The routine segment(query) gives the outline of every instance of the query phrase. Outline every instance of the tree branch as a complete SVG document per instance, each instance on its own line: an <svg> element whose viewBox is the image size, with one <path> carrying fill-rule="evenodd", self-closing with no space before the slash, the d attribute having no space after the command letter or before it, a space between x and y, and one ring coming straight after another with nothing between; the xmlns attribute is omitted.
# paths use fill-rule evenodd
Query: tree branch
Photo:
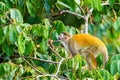
<svg viewBox="0 0 120 80"><path fill-rule="evenodd" d="M24 58L31 59L44 62L57 64L60 62L57 62L49 60L45 60L37 58L30 57L26 57Z"/></svg>
<svg viewBox="0 0 120 80"><path fill-rule="evenodd" d="M62 59L62 57L56 52L58 51L55 51L48 43L48 46L58 57Z"/></svg>
<svg viewBox="0 0 120 80"><path fill-rule="evenodd" d="M64 60L64 58L62 58L58 65L57 71L56 71L55 75L57 76L60 70L61 65Z"/></svg>
<svg viewBox="0 0 120 80"><path fill-rule="evenodd" d="M36 71L41 74L44 74L41 72L32 65L23 57L22 57L25 62L29 65Z"/></svg>
<svg viewBox="0 0 120 80"><path fill-rule="evenodd" d="M91 8L88 12L88 13L85 17L84 15L85 19L84 17L85 23L84 33L88 33L88 22L89 18L92 13L92 11L95 9ZM107 1L103 3L102 2L101 6L109 5L109 2Z"/></svg>
<svg viewBox="0 0 120 80"><path fill-rule="evenodd" d="M59 77L57 77L53 74L46 74L42 75L39 75L35 78L38 80L39 80L40 77L46 77L46 76L58 78Z"/></svg>
<svg viewBox="0 0 120 80"><path fill-rule="evenodd" d="M54 77L58 79L60 78L58 75L59 71L60 73L60 69L62 62L66 59L62 58L59 63L58 66L57 70L55 74L47 74L39 75L35 78L38 80L39 80L40 77L51 76L49 77Z"/></svg>
<svg viewBox="0 0 120 80"><path fill-rule="evenodd" d="M88 13L85 17L85 24L84 33L88 33L88 21L91 14L93 10L93 8L91 8L88 12Z"/></svg>
<svg viewBox="0 0 120 80"><path fill-rule="evenodd" d="M85 17L84 16L74 12L72 12L68 10L63 10L62 9L61 14L66 13L67 13L80 17L84 19Z"/></svg>

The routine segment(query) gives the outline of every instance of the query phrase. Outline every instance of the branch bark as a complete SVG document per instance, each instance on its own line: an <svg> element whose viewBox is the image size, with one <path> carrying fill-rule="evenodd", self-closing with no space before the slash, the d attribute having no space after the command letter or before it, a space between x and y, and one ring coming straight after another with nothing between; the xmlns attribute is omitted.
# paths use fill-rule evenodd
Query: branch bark
<svg viewBox="0 0 120 80"><path fill-rule="evenodd" d="M88 24L89 18L93 10L93 8L91 8L88 12L87 16L86 14L84 21L85 19L85 24L84 33L86 33L87 35L88 31Z"/></svg>
<svg viewBox="0 0 120 80"><path fill-rule="evenodd" d="M31 59L44 62L51 63L58 64L59 62L48 60L41 59L32 57L24 57L27 59Z"/></svg>

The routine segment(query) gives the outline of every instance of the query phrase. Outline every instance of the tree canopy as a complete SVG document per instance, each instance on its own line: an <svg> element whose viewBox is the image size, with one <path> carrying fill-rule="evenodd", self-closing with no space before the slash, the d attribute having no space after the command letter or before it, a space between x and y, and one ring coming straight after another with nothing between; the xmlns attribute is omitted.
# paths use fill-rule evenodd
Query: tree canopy
<svg viewBox="0 0 120 80"><path fill-rule="evenodd" d="M65 79L66 80L102 80L119 80L120 78L120 22L120 0L1 0L0 3L0 64L0 80L56 80L61 80ZM109 55L109 60L104 70L102 67L103 66L102 61L102 55L99 55L96 60L98 64L98 69L92 70L87 70L89 69L84 70L80 69L87 63L81 55L77 55L70 59L67 59L68 54L62 46L60 42L58 42L58 37L60 33L65 31L71 34L84 33L88 33L98 37L104 42L107 47Z"/></svg>

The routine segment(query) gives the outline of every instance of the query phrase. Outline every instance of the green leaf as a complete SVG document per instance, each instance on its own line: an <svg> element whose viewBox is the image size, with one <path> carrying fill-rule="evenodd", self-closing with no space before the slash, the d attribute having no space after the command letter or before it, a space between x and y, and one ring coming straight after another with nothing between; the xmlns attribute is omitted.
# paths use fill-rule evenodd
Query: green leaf
<svg viewBox="0 0 120 80"><path fill-rule="evenodd" d="M48 31L49 27L49 26L46 25L44 26L40 24L36 25L33 25L32 30L32 32L34 36L43 37L45 39L47 39L49 34L49 29Z"/></svg>
<svg viewBox="0 0 120 80"><path fill-rule="evenodd" d="M9 35L9 39L11 44L15 44L16 41L17 43L17 35L16 30L14 25L10 25L9 28L9 33L8 33Z"/></svg>
<svg viewBox="0 0 120 80"><path fill-rule="evenodd" d="M59 35L58 34L56 30L54 30L51 35L51 37L53 40L57 40Z"/></svg>
<svg viewBox="0 0 120 80"><path fill-rule="evenodd" d="M47 71L42 67L37 67L38 70L44 73Z"/></svg>
<svg viewBox="0 0 120 80"><path fill-rule="evenodd" d="M101 2L101 0L85 0L84 2L86 5L91 7L99 11L103 10L102 9Z"/></svg>
<svg viewBox="0 0 120 80"><path fill-rule="evenodd" d="M0 80L13 80L14 79L16 80L16 78L18 75L15 74L18 74L21 75L21 74L19 74L19 72L17 72L18 69L17 66L14 65L14 64L9 62L9 63L2 63L2 64L0 64ZM17 73L16 72L17 72ZM2 78L2 79L1 78Z"/></svg>
<svg viewBox="0 0 120 80"><path fill-rule="evenodd" d="M44 0L44 6L46 13L46 14L50 14L50 0Z"/></svg>
<svg viewBox="0 0 120 80"><path fill-rule="evenodd" d="M32 28L32 32L33 36L38 36L39 37L44 33L40 32L43 31L41 29L41 25L37 24L39 25L33 25Z"/></svg>
<svg viewBox="0 0 120 80"><path fill-rule="evenodd" d="M0 77L5 77L6 74L9 74L12 69L11 65L8 63L3 63L1 64L0 65Z"/></svg>
<svg viewBox="0 0 120 80"><path fill-rule="evenodd" d="M0 77L1 77L5 74L3 64L0 64Z"/></svg>
<svg viewBox="0 0 120 80"><path fill-rule="evenodd" d="M48 19L46 18L42 20L42 24L48 27L51 27L51 25Z"/></svg>
<svg viewBox="0 0 120 80"><path fill-rule="evenodd" d="M113 4L114 6L115 0L109 0L109 3L112 8Z"/></svg>
<svg viewBox="0 0 120 80"><path fill-rule="evenodd" d="M72 8L68 5L60 1L57 1L56 5L58 9L62 9L66 8L70 9Z"/></svg>
<svg viewBox="0 0 120 80"><path fill-rule="evenodd" d="M22 30L22 27L19 25L16 26L16 30L19 34Z"/></svg>
<svg viewBox="0 0 120 80"><path fill-rule="evenodd" d="M115 31L119 32L120 26L120 17L118 17L116 21L113 23L113 27Z"/></svg>
<svg viewBox="0 0 120 80"><path fill-rule="evenodd" d="M55 65L53 64L49 66L49 73L53 73L55 70Z"/></svg>
<svg viewBox="0 0 120 80"><path fill-rule="evenodd" d="M5 38L2 27L0 30L0 43L1 45L4 41Z"/></svg>
<svg viewBox="0 0 120 80"><path fill-rule="evenodd" d="M65 31L66 31L66 27L65 26L62 22L63 21L58 21L60 20L56 21L55 21L53 25L55 26L58 33L59 34Z"/></svg>
<svg viewBox="0 0 120 80"><path fill-rule="evenodd" d="M100 72L102 78L100 79L103 80L114 80L112 76L108 71L103 69L99 69L99 70L96 71L99 72ZM99 75L98 76L99 78Z"/></svg>
<svg viewBox="0 0 120 80"><path fill-rule="evenodd" d="M112 57L110 61L116 61L120 60L120 54L119 54L112 56Z"/></svg>
<svg viewBox="0 0 120 80"><path fill-rule="evenodd" d="M8 9L6 5L4 4L6 3L0 2L0 10L3 11L7 11Z"/></svg>
<svg viewBox="0 0 120 80"><path fill-rule="evenodd" d="M26 5L29 13L32 17L35 17L35 9L33 5L28 1L27 3L26 1Z"/></svg>
<svg viewBox="0 0 120 80"><path fill-rule="evenodd" d="M66 49L62 48L59 50L60 56L65 57L66 57L65 50Z"/></svg>
<svg viewBox="0 0 120 80"><path fill-rule="evenodd" d="M0 16L0 22L2 23L6 23L6 19L5 16Z"/></svg>
<svg viewBox="0 0 120 80"><path fill-rule="evenodd" d="M5 53L7 56L8 57L12 56L14 52L14 46L13 45L9 45L5 42L4 41L3 48L3 49Z"/></svg>
<svg viewBox="0 0 120 80"><path fill-rule="evenodd" d="M79 68L81 69L82 65L82 61L83 61L81 56L78 54L77 54L74 59L76 63L75 62L76 66L76 69L80 69Z"/></svg>
<svg viewBox="0 0 120 80"><path fill-rule="evenodd" d="M91 6L99 11L102 9L101 6L101 0L92 0L91 2Z"/></svg>
<svg viewBox="0 0 120 80"><path fill-rule="evenodd" d="M11 8L12 6L12 4L10 0L4 0L4 1L8 8Z"/></svg>
<svg viewBox="0 0 120 80"><path fill-rule="evenodd" d="M15 68L13 69L12 70L9 74L8 78L6 79L10 80L13 80L15 76L18 77L16 76L17 68Z"/></svg>
<svg viewBox="0 0 120 80"><path fill-rule="evenodd" d="M93 5L96 5L96 9L99 11L103 10L102 9L101 2L101 0L97 0L97 2L98 3ZM95 0L95 1L96 1L96 0Z"/></svg>
<svg viewBox="0 0 120 80"><path fill-rule="evenodd" d="M47 39L49 34L48 27L49 26L42 26L40 31L43 33L41 33L44 39Z"/></svg>
<svg viewBox="0 0 120 80"><path fill-rule="evenodd" d="M80 2L80 1L75 0L77 1L73 0L57 0L56 6L58 7L56 8L62 9L66 9L66 8L71 10L72 11L76 11L78 7L78 5L81 3L75 3L77 2L75 1Z"/></svg>
<svg viewBox="0 0 120 80"><path fill-rule="evenodd" d="M13 2L11 3L15 4L15 0L10 0L10 2Z"/></svg>
<svg viewBox="0 0 120 80"><path fill-rule="evenodd" d="M79 0L75 0L75 2L77 5L81 5L79 4L83 2Z"/></svg>
<svg viewBox="0 0 120 80"><path fill-rule="evenodd" d="M66 27L67 33L68 31L71 35L77 33L77 29L73 27L67 26ZM78 32L79 32L79 31L78 30Z"/></svg>
<svg viewBox="0 0 120 80"><path fill-rule="evenodd" d="M101 14L98 12L96 12L94 19L94 20L96 23L100 23L101 19L102 21Z"/></svg>
<svg viewBox="0 0 120 80"><path fill-rule="evenodd" d="M18 58L16 59L16 63L19 64L25 61L20 57L21 58Z"/></svg>
<svg viewBox="0 0 120 80"><path fill-rule="evenodd" d="M84 0L84 4L88 5L86 6L91 6L91 1L93 0Z"/></svg>
<svg viewBox="0 0 120 80"><path fill-rule="evenodd" d="M32 43L33 42L29 41L25 43L27 44L26 45L24 55L27 56L31 53L32 53Z"/></svg>
<svg viewBox="0 0 120 80"><path fill-rule="evenodd" d="M10 9L10 17L12 20L17 22L18 23L23 23L23 18L19 10L17 9Z"/></svg>
<svg viewBox="0 0 120 80"><path fill-rule="evenodd" d="M9 31L7 30L9 30L9 26L5 26L3 29L4 34L6 37Z"/></svg>
<svg viewBox="0 0 120 80"><path fill-rule="evenodd" d="M10 65L8 64L4 64L3 66L5 73L8 73L10 70Z"/></svg>
<svg viewBox="0 0 120 80"><path fill-rule="evenodd" d="M39 46L40 44L40 50L43 54L44 53L47 51L48 47L47 45L48 41L43 39L40 43Z"/></svg>
<svg viewBox="0 0 120 80"><path fill-rule="evenodd" d="M20 55L22 55L24 53L25 49L25 40L23 35L21 33L18 37L18 50Z"/></svg>
<svg viewBox="0 0 120 80"><path fill-rule="evenodd" d="M117 67L117 61L112 61L110 67L110 71L112 75L116 74L117 70L118 72Z"/></svg>
<svg viewBox="0 0 120 80"><path fill-rule="evenodd" d="M120 60L118 60L117 63L118 72L120 73Z"/></svg>

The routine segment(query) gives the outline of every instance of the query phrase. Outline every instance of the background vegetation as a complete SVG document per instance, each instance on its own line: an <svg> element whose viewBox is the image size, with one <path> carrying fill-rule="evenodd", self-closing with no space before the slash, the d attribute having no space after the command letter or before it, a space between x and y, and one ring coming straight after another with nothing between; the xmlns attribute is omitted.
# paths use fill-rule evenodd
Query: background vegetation
<svg viewBox="0 0 120 80"><path fill-rule="evenodd" d="M1 0L0 3L0 80L53 80L57 79L74 80L78 79L79 80L120 80L120 6L120 0ZM102 56L100 55L97 59L98 65L99 63L99 68L95 70L81 70L81 67L85 65L86 61L85 63L83 56L77 55L72 59L68 60L65 58L68 56L65 50L57 40L59 34L64 31L66 31L72 34L79 33L88 33L96 36L103 40L106 45L108 49L109 55L109 61L105 69L102 68ZM54 46L50 46L52 42Z"/></svg>

